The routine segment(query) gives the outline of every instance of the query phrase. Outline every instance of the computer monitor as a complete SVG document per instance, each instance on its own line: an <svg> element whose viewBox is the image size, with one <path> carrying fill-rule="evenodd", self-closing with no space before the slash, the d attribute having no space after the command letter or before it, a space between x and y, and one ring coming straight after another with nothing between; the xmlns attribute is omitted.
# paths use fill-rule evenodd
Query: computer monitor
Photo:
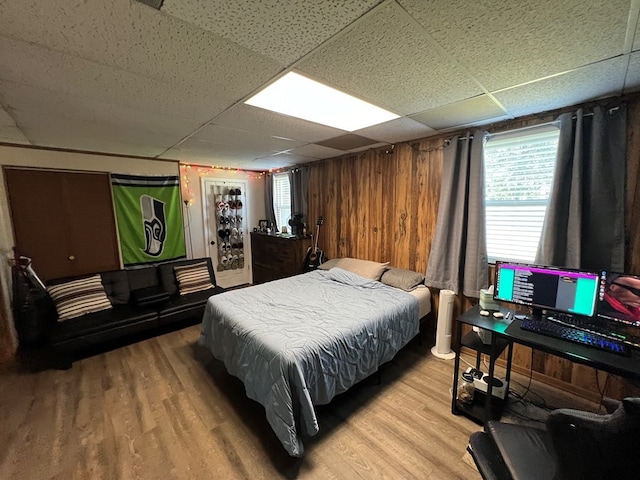
<svg viewBox="0 0 640 480"><path fill-rule="evenodd" d="M598 319L613 321L633 327L640 327L640 276L630 274L601 271L600 284L598 295L597 313Z"/></svg>
<svg viewBox="0 0 640 480"><path fill-rule="evenodd" d="M590 317L594 315L595 307L599 289L600 277L599 273L565 268L497 261L495 270L494 299L498 301L509 302L532 307L534 317L540 317L543 310L548 310Z"/></svg>

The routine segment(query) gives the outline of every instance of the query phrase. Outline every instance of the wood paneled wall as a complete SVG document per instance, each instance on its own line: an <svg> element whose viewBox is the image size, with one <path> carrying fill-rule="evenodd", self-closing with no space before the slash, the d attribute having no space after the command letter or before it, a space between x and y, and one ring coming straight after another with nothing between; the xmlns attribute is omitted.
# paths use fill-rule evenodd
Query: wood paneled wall
<svg viewBox="0 0 640 480"><path fill-rule="evenodd" d="M388 261L394 266L421 271L426 270L437 214L442 167L442 139L428 140L399 144L391 151L385 154L386 149L372 150L312 164L310 174L309 209L311 219L321 215L325 218L319 237L319 245L330 259L347 256L377 261Z"/></svg>
<svg viewBox="0 0 640 480"><path fill-rule="evenodd" d="M393 266L426 272L437 217L443 161L442 148L444 137L439 137L397 144L392 150L386 147L321 161L310 165L309 212L310 221L321 215L325 220L319 236L319 245L329 258L353 257L389 263ZM522 373L532 371L535 378L596 401L605 388L607 395L617 398L632 394L640 396L640 388L624 380L563 359L518 345L514 351L514 369ZM637 206L640 195L640 96L631 99L628 118L628 158L626 204L626 272L640 272L640 210ZM493 130L507 130L550 121L556 115L545 115L516 120L496 126ZM456 316L475 302L460 295L456 302ZM437 291L433 291L435 311L438 305Z"/></svg>

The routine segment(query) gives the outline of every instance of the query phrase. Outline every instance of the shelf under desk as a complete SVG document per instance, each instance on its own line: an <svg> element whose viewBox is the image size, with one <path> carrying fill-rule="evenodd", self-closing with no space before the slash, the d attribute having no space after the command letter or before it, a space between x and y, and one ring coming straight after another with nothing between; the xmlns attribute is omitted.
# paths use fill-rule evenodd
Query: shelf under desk
<svg viewBox="0 0 640 480"><path fill-rule="evenodd" d="M462 408L456 398L456 394L460 364L460 349L464 346L477 352L477 364L481 354L489 355L489 377L493 378L495 360L508 345L509 349L506 367L506 380L509 381L512 356L513 343L521 344L554 355L604 371L625 377L640 378L640 350L632 350L630 356L619 355L595 348L521 329L521 321L517 319L510 321L505 318L497 319L492 316L481 316L479 306L475 306L456 319L458 323L485 329L492 334L491 344L485 344L472 332L462 336L461 324L457 330L457 340L452 405L452 413L457 414L462 413L481 423L488 418L495 418L499 412L492 404L496 399L487 394L484 411L477 404L471 408ZM505 315L509 310L504 308L500 311Z"/></svg>
<svg viewBox="0 0 640 480"><path fill-rule="evenodd" d="M512 342L504 333L510 322L504 318L499 319L492 316L483 316L479 314L480 308L475 306L457 319L459 323L481 328L491 333L491 343L484 343L476 332L472 331L462 336L462 329L460 325L457 330L456 355L454 370L454 376L452 402L452 414L463 414L481 424L490 419L499 419L506 401L492 396L495 361L508 346L508 352L505 382L510 382L510 369L513 351ZM484 395L483 404L475 398L471 405L461 404L456 397L460 365L460 351L463 346L476 351L476 369L480 367L481 354L489 355L489 366L487 386L487 391ZM506 315L506 309L501 312Z"/></svg>

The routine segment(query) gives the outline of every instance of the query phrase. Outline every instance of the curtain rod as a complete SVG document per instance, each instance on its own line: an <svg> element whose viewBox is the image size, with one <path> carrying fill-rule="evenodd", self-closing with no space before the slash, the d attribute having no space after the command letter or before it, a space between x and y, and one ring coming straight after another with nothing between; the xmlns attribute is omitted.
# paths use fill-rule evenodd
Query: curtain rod
<svg viewBox="0 0 640 480"><path fill-rule="evenodd" d="M557 117L572 110L583 109L588 109L590 110L594 107L602 105L598 103L593 104L589 104L581 106L577 106L574 108L569 107L565 109L558 109L554 111L542 112L538 114L533 114L523 118L538 118L544 115L555 115L556 119L546 122L514 129L510 129L494 133L490 133L490 135L497 135L540 126L553 124L553 123L557 122ZM503 127L507 121L503 121L498 123L487 125L487 131L493 128ZM617 105L607 109L610 114L618 110L621 108ZM583 116L593 116L593 111L588 112L583 114ZM574 114L573 119L578 118ZM517 122L517 118L512 120Z"/></svg>
<svg viewBox="0 0 640 480"><path fill-rule="evenodd" d="M558 123L557 119L552 121L546 122L538 124L525 126L513 129L506 130L494 133L488 133L489 136L496 136L513 133L536 128L546 127ZM593 115L591 113L586 115Z"/></svg>
<svg viewBox="0 0 640 480"><path fill-rule="evenodd" d="M507 134L511 134L515 132L526 131L524 130L539 128L556 124L559 122L557 118L554 120L542 123L515 128L493 133L487 132L488 136L497 136ZM610 114L615 111L619 110L620 106L615 106L608 109L608 111ZM593 112L588 112L583 114L584 117L593 116ZM578 117L574 114L571 118L575 119ZM468 137L465 136L460 138L459 140L462 140ZM473 135L468 138L473 139ZM560 113L558 116L562 114Z"/></svg>
<svg viewBox="0 0 640 480"><path fill-rule="evenodd" d="M489 133L488 130L500 126L504 126L506 120L498 123L486 125L486 131L489 136L495 136L544 126L551 125L558 122L557 116L568 112L571 107L567 107L567 110L560 109L553 111L542 112L538 114L533 114L528 117L533 118L548 114L550 115L554 114L556 115L556 119L542 123L506 130L494 133ZM450 144L453 137L457 135L459 136L458 142L468 138L473 140L473 135L468 136L461 133L457 133L443 140L443 144L437 147L428 149L419 149L412 146L412 150L419 154L424 153L428 153L432 151L438 150ZM595 104L583 104L583 106L576 106L576 108L590 109L601 104L596 102ZM619 110L620 106L614 106L608 109L609 113ZM588 112L582 115L585 116L593 116L593 112ZM479 129L483 126L479 126L473 129ZM624 98L618 99L623 101L626 99ZM517 121L517 119L513 119L509 121ZM574 114L573 119L577 118Z"/></svg>

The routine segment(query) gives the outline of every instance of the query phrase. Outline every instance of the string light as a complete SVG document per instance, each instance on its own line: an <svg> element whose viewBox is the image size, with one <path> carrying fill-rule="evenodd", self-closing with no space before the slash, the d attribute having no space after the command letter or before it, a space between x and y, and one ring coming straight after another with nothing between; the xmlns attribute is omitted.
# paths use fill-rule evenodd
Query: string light
<svg viewBox="0 0 640 480"><path fill-rule="evenodd" d="M196 172L200 177L210 175L214 173L222 171L226 173L238 174L242 174L250 179L260 179L265 176L267 172L262 171L260 172L232 167L218 166L207 166L194 164L182 163L180 165L181 174L182 196L184 201L189 205L193 203L195 196L189 181L189 172ZM280 170L270 169L269 173Z"/></svg>

